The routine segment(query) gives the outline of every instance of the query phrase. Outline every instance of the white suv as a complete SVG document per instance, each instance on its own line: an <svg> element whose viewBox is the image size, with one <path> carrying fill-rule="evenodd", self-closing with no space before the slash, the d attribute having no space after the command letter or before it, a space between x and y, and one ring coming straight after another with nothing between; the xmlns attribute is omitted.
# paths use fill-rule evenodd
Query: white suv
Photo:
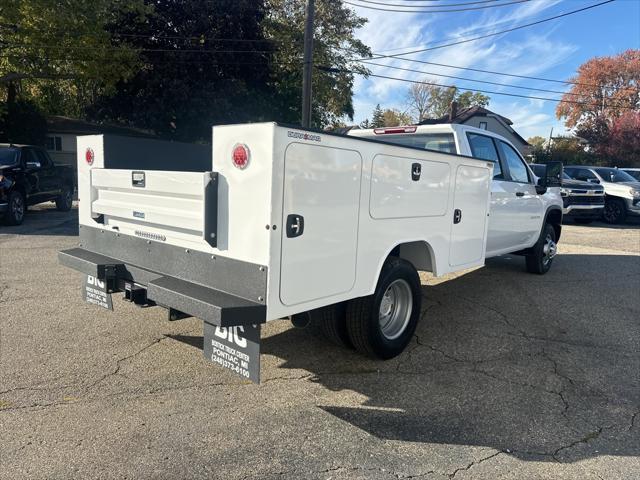
<svg viewBox="0 0 640 480"><path fill-rule="evenodd" d="M603 186L605 191L605 207L603 213L603 219L609 223L623 223L626 219L628 215L640 215L640 182L627 173L617 168L584 166L567 166L563 169L569 176L575 179L599 184Z"/></svg>

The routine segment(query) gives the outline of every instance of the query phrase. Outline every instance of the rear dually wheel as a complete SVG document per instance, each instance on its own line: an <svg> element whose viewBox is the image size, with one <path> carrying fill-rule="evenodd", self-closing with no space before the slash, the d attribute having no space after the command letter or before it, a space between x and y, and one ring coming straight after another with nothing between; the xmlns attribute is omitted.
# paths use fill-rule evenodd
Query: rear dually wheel
<svg viewBox="0 0 640 480"><path fill-rule="evenodd" d="M416 328L420 316L421 298L421 288L419 276L412 264L402 259L390 257L383 266L374 295L353 299L347 303L346 320L347 332L353 346L361 353L382 359L390 359L400 354L410 342Z"/></svg>

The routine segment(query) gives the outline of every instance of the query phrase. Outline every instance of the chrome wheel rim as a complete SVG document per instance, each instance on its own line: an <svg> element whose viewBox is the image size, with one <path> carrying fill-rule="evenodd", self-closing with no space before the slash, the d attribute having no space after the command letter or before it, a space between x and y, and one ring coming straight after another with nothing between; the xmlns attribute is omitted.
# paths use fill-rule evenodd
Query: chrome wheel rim
<svg viewBox="0 0 640 480"><path fill-rule="evenodd" d="M554 240L551 234L547 234L543 248L543 263L545 266L549 264L554 257L556 256L557 252L557 245Z"/></svg>
<svg viewBox="0 0 640 480"><path fill-rule="evenodd" d="M402 335L406 328L411 317L413 303L411 289L408 283L402 279L397 279L390 284L386 290L381 300L379 310L379 326L384 337L389 340L393 340Z"/></svg>
<svg viewBox="0 0 640 480"><path fill-rule="evenodd" d="M22 220L24 213L24 204L21 196L17 194L13 199L11 206L13 217L18 221Z"/></svg>

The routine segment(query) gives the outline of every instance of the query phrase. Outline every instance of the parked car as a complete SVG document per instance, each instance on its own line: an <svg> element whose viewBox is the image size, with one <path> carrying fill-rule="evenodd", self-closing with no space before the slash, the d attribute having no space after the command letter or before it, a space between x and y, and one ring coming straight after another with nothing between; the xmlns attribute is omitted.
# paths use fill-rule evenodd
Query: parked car
<svg viewBox="0 0 640 480"><path fill-rule="evenodd" d="M567 166L564 171L574 179L602 185L605 191L605 207L603 211L603 219L609 223L623 223L626 219L628 215L640 215L640 182L636 181L631 175L617 168L585 166Z"/></svg>
<svg viewBox="0 0 640 480"><path fill-rule="evenodd" d="M636 181L640 181L640 168L624 168L620 170L622 170L630 175L636 179Z"/></svg>
<svg viewBox="0 0 640 480"><path fill-rule="evenodd" d="M28 206L49 201L55 201L57 209L61 211L69 211L72 206L75 182L73 169L68 166L56 166L45 149L36 146L7 144L0 144L0 215L9 225L17 225L21 224Z"/></svg>
<svg viewBox="0 0 640 480"><path fill-rule="evenodd" d="M577 223L587 224L602 217L605 204L605 198L604 187L600 185L584 181L575 180L565 173L563 173L561 193L563 201L563 219L570 219ZM537 177L541 178L545 175L546 166L541 164L530 164L530 166Z"/></svg>

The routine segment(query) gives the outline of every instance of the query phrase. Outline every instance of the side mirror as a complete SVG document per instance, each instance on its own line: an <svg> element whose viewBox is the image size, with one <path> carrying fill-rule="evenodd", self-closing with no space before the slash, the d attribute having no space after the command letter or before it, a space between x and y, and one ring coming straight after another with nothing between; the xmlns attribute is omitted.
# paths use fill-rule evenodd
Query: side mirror
<svg viewBox="0 0 640 480"><path fill-rule="evenodd" d="M562 162L553 161L546 164L544 175L540 178L536 187L536 191L538 194L542 194L546 193L547 189L553 187L561 187L562 183L563 170L563 166Z"/></svg>
<svg viewBox="0 0 640 480"><path fill-rule="evenodd" d="M39 161L36 161L32 162L26 162L26 168L29 169L37 169L41 168L41 164Z"/></svg>
<svg viewBox="0 0 640 480"><path fill-rule="evenodd" d="M563 170L563 166L562 162L557 161L553 161L546 164L545 178L547 187L560 187L562 184Z"/></svg>
<svg viewBox="0 0 640 480"><path fill-rule="evenodd" d="M601 182L597 179L593 178L589 178L586 180L590 183L594 183L598 184Z"/></svg>

